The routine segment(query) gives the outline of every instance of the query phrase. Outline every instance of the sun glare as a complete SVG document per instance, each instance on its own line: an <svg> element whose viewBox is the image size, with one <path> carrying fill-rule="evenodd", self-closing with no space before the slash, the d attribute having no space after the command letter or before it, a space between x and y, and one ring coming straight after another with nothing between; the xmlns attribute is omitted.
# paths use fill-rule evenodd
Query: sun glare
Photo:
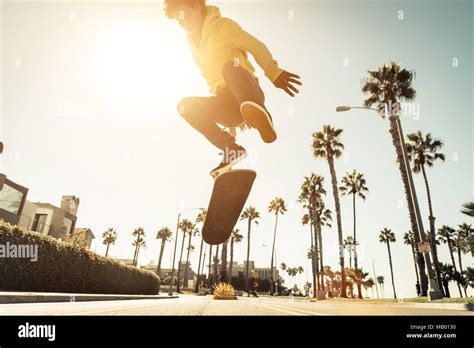
<svg viewBox="0 0 474 348"><path fill-rule="evenodd" d="M178 38L158 27L146 28L136 25L131 24L109 28L99 36L98 44L97 71L103 84L103 90L104 96L120 103L138 103L142 105L154 104L159 100L176 99L180 94L180 89L189 75L190 63L190 53L184 45L177 45Z"/></svg>

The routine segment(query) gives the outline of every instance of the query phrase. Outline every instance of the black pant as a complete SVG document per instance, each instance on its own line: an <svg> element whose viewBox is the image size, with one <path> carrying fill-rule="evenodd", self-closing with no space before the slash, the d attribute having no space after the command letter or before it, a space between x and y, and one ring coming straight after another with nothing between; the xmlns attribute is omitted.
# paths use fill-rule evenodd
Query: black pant
<svg viewBox="0 0 474 348"><path fill-rule="evenodd" d="M178 111L187 122L202 134L213 144L220 149L224 149L228 144L234 142L235 138L227 132L220 128L218 124L227 127L237 127L245 121L242 116L240 110L240 105L246 101L252 101L264 107L265 97L255 77L244 69L234 64L233 62L227 62L223 68L223 75L226 85L217 92L217 96L205 97L189 97L182 99L178 106Z"/></svg>

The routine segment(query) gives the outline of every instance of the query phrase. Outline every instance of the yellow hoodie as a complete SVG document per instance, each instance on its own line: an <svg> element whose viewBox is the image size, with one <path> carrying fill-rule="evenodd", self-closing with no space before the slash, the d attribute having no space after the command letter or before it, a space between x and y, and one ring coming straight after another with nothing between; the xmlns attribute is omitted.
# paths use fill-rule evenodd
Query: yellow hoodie
<svg viewBox="0 0 474 348"><path fill-rule="evenodd" d="M225 86L222 69L225 63L229 61L239 62L240 66L252 74L256 71L248 59L247 52L251 53L268 78L273 82L279 76L282 71L265 45L257 39L243 30L236 22L228 18L221 17L219 8L212 6L206 6L207 13L203 24L200 44L197 46L189 33L188 37L188 41L191 47L194 59L208 83L210 87L211 92L215 95L219 89Z"/></svg>

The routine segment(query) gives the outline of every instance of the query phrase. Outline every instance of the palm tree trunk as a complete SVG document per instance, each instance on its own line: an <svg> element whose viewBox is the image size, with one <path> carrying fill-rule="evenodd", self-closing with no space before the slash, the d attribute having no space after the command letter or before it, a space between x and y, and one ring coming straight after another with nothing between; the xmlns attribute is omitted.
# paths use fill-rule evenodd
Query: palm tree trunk
<svg viewBox="0 0 474 348"><path fill-rule="evenodd" d="M272 296L274 291L273 290L273 274L274 260L274 256L275 246L276 236L278 221L278 212L274 215L276 215L274 229L273 241L272 246L271 260L270 275L270 295Z"/></svg>
<svg viewBox="0 0 474 348"><path fill-rule="evenodd" d="M419 278L417 265L416 258L416 252L415 247L413 243L410 243L412 251L413 259L415 270L416 278L418 286L420 283Z"/></svg>
<svg viewBox="0 0 474 348"><path fill-rule="evenodd" d="M435 217L433 215L431 196L428 180L424 165L421 165L422 172L424 179L427 194L429 211L430 235L430 239L434 266L436 275L436 279L438 283L440 289L443 293L443 288L441 278L441 274L440 265L438 257L436 241Z"/></svg>
<svg viewBox="0 0 474 348"><path fill-rule="evenodd" d="M389 258L389 262L391 274L392 285L393 289L394 297L396 300L397 298L394 281L393 270L392 259L390 247L390 243L391 242L387 241L387 245Z"/></svg>
<svg viewBox="0 0 474 348"><path fill-rule="evenodd" d="M352 269L352 245L347 246L350 248L348 248L349 254L349 265L350 267L348 268Z"/></svg>
<svg viewBox="0 0 474 348"><path fill-rule="evenodd" d="M320 269L321 285L321 289L324 290L325 290L324 281L324 271L323 252L322 232L322 229L321 222L318 229L318 242L319 246L320 264Z"/></svg>
<svg viewBox="0 0 474 348"><path fill-rule="evenodd" d="M334 164L334 160L332 156L328 156L328 162L330 170L332 183L332 189L335 203L335 207L337 219L338 236L340 260L341 274L341 297L347 297L346 292L346 284L345 273L344 256L343 235L342 228L341 213L339 197L337 183L337 178Z"/></svg>
<svg viewBox="0 0 474 348"><path fill-rule="evenodd" d="M311 223L313 224L314 242L314 253L316 269L317 285L317 290L320 290L321 288L319 273L320 273L319 264L319 251L318 234L319 216L317 213L316 201L316 197L311 197Z"/></svg>
<svg viewBox="0 0 474 348"><path fill-rule="evenodd" d="M458 258L459 262L460 270L461 276L463 272L464 272L462 264L461 249L459 245L457 247ZM467 292L467 286L463 286L464 293L465 297L468 297Z"/></svg>
<svg viewBox="0 0 474 348"><path fill-rule="evenodd" d="M356 270L358 268L357 251L357 247L356 228L356 208L355 193L353 193L353 229L354 249L354 266Z"/></svg>
<svg viewBox="0 0 474 348"><path fill-rule="evenodd" d="M138 245L135 246L134 254L133 258L132 265L135 266L135 263L137 256Z"/></svg>
<svg viewBox="0 0 474 348"><path fill-rule="evenodd" d="M249 264L250 248L250 244L251 226L251 220L249 217L248 222L248 227L247 250L247 260L245 274L245 290L248 291L248 282Z"/></svg>
<svg viewBox="0 0 474 348"><path fill-rule="evenodd" d="M208 270L208 279L210 280L212 272L212 247L214 246L210 245L209 251L209 255Z"/></svg>
<svg viewBox="0 0 474 348"><path fill-rule="evenodd" d="M201 272L200 272L203 277L204 277L204 270L205 264L206 254L207 246L208 245L204 246L204 251L201 267Z"/></svg>
<svg viewBox="0 0 474 348"><path fill-rule="evenodd" d="M139 253L141 246L141 245L140 243L137 247L137 251L136 256L135 265L138 266L138 259Z"/></svg>
<svg viewBox="0 0 474 348"><path fill-rule="evenodd" d="M453 266L455 272L458 272L457 269L454 256L453 247L452 242L449 236L447 236L447 242ZM461 299L463 297L461 289L461 287L458 281L457 280L457 285L460 295Z"/></svg>
<svg viewBox="0 0 474 348"><path fill-rule="evenodd" d="M215 256L213 262L213 283L216 284L219 282L218 271L218 263L219 249L219 245L217 245L216 250Z"/></svg>
<svg viewBox="0 0 474 348"><path fill-rule="evenodd" d="M415 208L412 201L410 193L410 186L408 182L409 180L408 176L405 170L403 151L398 129L397 117L393 116L389 117L390 127L390 133L392 137L392 141L396 151L397 161L401 175L402 181L404 187L412 230L414 233L414 238L417 245L421 242L420 237L420 231L419 231L415 216ZM421 294L423 296L427 296L428 288L428 280L426 272L426 264L422 253L418 253L418 269L420 282Z"/></svg>
<svg viewBox="0 0 474 348"><path fill-rule="evenodd" d="M158 262L156 274L161 278L161 266L163 253L165 245L165 239L163 238L161 242L160 252Z"/></svg>
<svg viewBox="0 0 474 348"><path fill-rule="evenodd" d="M106 258L108 255L110 243L108 243L107 246L105 256Z"/></svg>
<svg viewBox="0 0 474 348"><path fill-rule="evenodd" d="M313 239L313 232L312 223L310 221L310 225L311 245L311 262L312 266L313 284L313 297L316 297L317 295L317 276L315 264L315 249Z"/></svg>
<svg viewBox="0 0 474 348"><path fill-rule="evenodd" d="M183 231L183 235L181 247L180 256L178 265L177 278L177 291L179 294L180 290L180 281L181 263L183 254L184 246L185 241L186 233L187 232Z"/></svg>
<svg viewBox="0 0 474 348"><path fill-rule="evenodd" d="M234 240L231 236L230 252L230 256L229 273L229 283L231 283L232 277L233 262L234 244Z"/></svg>
<svg viewBox="0 0 474 348"><path fill-rule="evenodd" d="M199 255L199 259L197 271L197 279L195 287L195 292L197 293L199 292L200 276L201 265L203 246L203 242L204 242L203 238L201 238L200 251Z"/></svg>
<svg viewBox="0 0 474 348"><path fill-rule="evenodd" d="M227 251L228 241L230 240L226 240L222 245L221 262L221 281L227 283L228 279L227 274Z"/></svg>
<svg viewBox="0 0 474 348"><path fill-rule="evenodd" d="M191 239L192 235L190 233L188 237L188 239L189 239L187 251L185 271L184 272L184 277L183 288L186 289L188 288L188 277L189 259L190 255Z"/></svg>

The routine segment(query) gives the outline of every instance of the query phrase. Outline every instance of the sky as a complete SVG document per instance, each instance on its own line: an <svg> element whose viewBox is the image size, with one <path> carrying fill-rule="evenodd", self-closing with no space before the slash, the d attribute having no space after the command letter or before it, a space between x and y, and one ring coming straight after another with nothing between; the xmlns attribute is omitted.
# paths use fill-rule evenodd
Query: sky
<svg viewBox="0 0 474 348"><path fill-rule="evenodd" d="M194 63L183 31L176 22L165 19L160 1L43 2L3 1L1 9L1 97L0 138L6 146L0 161L0 170L12 180L29 188L28 199L60 205L61 195L72 194L80 198L77 227L90 227L96 236L91 248L102 255L106 252L100 236L109 227L117 228L119 241L109 249L112 257L133 258L132 231L143 226L147 236L147 248L141 251L139 261L143 265L157 261L159 250L156 232L167 225L174 231L178 213L189 208L207 207L213 184L209 172L220 160L217 150L179 116L175 107L184 96L209 96L208 87ZM293 99L274 87L258 67L257 73L278 133L278 140L271 145L263 143L255 130L238 135L238 141L249 150L249 158L238 167L257 170L257 178L247 204L256 207L261 214L260 224L252 229L250 255L258 267L270 267L271 244L275 216L267 211L268 204L275 196L286 200L288 211L279 220L276 247L277 264L284 262L291 267L301 266L308 271L293 280L301 284L311 277L309 260L305 257L310 244L309 227L300 225L304 210L297 200L303 177L315 173L325 176L327 207L334 208L327 162L312 157L311 136L326 124L343 129L344 155L335 162L339 181L345 173L355 169L364 174L369 190L366 201L356 200L359 265L373 277L373 264L377 275L385 276L385 296L391 296L390 273L386 246L378 243L380 229L390 228L398 238L392 249L395 285L399 297L415 296L415 273L410 248L403 244L403 235L410 227L403 188L386 120L373 111L358 110L342 113L334 112L337 105L360 106L364 101L360 87L369 70L374 70L385 62L394 61L416 74L413 84L418 96L401 117L405 134L420 130L443 140L446 159L427 171L437 226L473 222L459 212L461 204L473 198L473 3L468 1L208 1L266 44L282 68L300 75L303 83L300 94ZM338 270L337 228L323 229L325 263ZM342 226L345 238L352 233L352 199L341 196ZM414 177L425 229L428 225L428 211L425 187L421 175ZM247 254L245 240L235 247L235 260L242 262ZM173 244L167 244L162 267L169 267ZM193 240L196 250L191 257L192 267L197 268L200 240ZM439 251L441 262L449 262L448 246L440 245ZM197 211L188 211L182 218L195 219ZM236 225L247 238L245 221ZM471 255L464 255L463 266L472 264ZM453 283L450 293L458 294Z"/></svg>

